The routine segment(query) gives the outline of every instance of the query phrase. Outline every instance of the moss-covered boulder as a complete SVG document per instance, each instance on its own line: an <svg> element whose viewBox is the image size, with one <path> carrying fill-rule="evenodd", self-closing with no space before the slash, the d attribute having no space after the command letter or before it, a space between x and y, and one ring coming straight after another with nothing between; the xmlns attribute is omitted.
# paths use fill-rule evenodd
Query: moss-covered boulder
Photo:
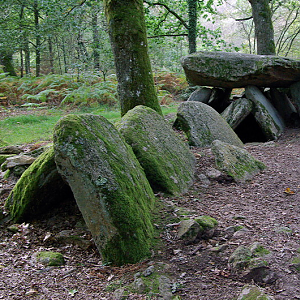
<svg viewBox="0 0 300 300"><path fill-rule="evenodd" d="M161 191L173 194L184 193L193 182L195 166L195 159L188 147L179 137L177 137L172 129L160 115L150 108L143 106L137 106L128 112L115 126L124 137L126 141L132 148L136 156L144 170L147 177L151 185L155 191Z"/></svg>
<svg viewBox="0 0 300 300"><path fill-rule="evenodd" d="M216 164L219 169L227 174L233 178L237 182L244 182L252 179L256 175L260 172L265 169L265 165L261 162L256 159L248 152L244 149L217 140L213 142L212 151L214 153L215 157Z"/></svg>
<svg viewBox="0 0 300 300"><path fill-rule="evenodd" d="M37 257L37 261L41 263L46 266L60 266L65 264L64 256L61 253L49 251L40 251L42 252L38 252L36 256Z"/></svg>
<svg viewBox="0 0 300 300"><path fill-rule="evenodd" d="M28 169L24 172L11 192L5 204L6 209L8 210L12 219L16 222L26 221L32 218L38 217L41 213L46 212L49 208L53 207L55 203L59 203L72 195L70 190L58 172L56 166L54 159L54 153L53 146L46 151L31 164Z"/></svg>
<svg viewBox="0 0 300 300"><path fill-rule="evenodd" d="M54 138L55 160L59 171L68 183L72 190L78 206L92 235L96 245L102 255L104 262L116 265L128 263L135 263L149 254L152 240L153 230L150 212L154 205L154 194L144 173L132 150L112 124L102 117L88 114L84 115L69 115L61 119L56 125L54 131Z"/></svg>
<svg viewBox="0 0 300 300"><path fill-rule="evenodd" d="M186 134L191 145L199 147L203 147L210 146L214 140L218 139L218 140L240 147L244 146L242 142L236 134L224 119L212 108L204 103L192 101L188 101L181 104L178 109L177 116L174 126L183 130Z"/></svg>
<svg viewBox="0 0 300 300"><path fill-rule="evenodd" d="M237 299L238 300L274 300L275 298L264 293L264 291L260 288L256 286L252 285L248 285L244 286L240 294ZM234 299L236 299L235 297Z"/></svg>

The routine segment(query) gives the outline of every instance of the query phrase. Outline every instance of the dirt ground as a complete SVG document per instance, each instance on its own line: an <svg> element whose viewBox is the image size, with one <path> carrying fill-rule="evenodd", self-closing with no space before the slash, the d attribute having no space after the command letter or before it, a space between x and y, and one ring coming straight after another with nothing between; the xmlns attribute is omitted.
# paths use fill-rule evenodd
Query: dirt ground
<svg viewBox="0 0 300 300"><path fill-rule="evenodd" d="M156 197L166 205L162 213L165 220L165 225L158 224L161 230L161 246L153 250L153 257L138 264L126 266L120 268L102 265L101 259L94 245L82 245L60 242L53 237L64 230L80 231L85 240L90 241L91 237L85 229L79 226L81 217L76 207L72 204L65 205L46 215L42 219L19 225L17 233L10 232L6 223L0 225L0 299L117 299L113 286L126 286L134 280L134 274L160 262L164 262L168 266L167 271L176 287L174 295L181 296L176 299L222 300L235 299L247 281L243 277L232 270L228 264L228 258L239 245L250 245L256 241L272 252L265 258L278 278L275 282L263 286L265 292L277 299L300 299L300 274L291 265L291 260L299 254L300 239L300 129L288 129L278 141L258 144L247 144L246 149L259 160L266 164L267 168L250 182L243 184L238 184L226 179L203 184L198 174L205 174L209 168L214 167L214 158L209 149L192 148L197 160L196 181L187 193L179 197L165 197L160 194ZM188 216L210 215L219 221L217 234L211 239L187 246L176 238L176 226L170 226L169 222L173 217L176 221L178 207L185 208L189 211ZM65 266L55 267L46 267L36 261L35 253L42 250L62 252L66 261ZM5 200L14 182L0 179L1 201ZM226 233L226 228L234 225L242 225L245 229L230 237ZM159 296L150 296L131 293L127 299L157 299ZM225 245L220 253L212 251L212 246Z"/></svg>

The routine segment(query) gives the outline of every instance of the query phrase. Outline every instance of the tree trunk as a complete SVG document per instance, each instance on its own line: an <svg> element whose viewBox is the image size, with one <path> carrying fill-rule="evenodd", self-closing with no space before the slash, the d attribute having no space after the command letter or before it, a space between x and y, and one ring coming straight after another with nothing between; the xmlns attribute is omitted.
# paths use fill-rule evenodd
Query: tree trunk
<svg viewBox="0 0 300 300"><path fill-rule="evenodd" d="M99 71L100 67L100 57L99 52L100 42L98 26L98 22L97 11L94 11L93 13L92 20L93 38L93 51L94 69L98 71Z"/></svg>
<svg viewBox="0 0 300 300"><path fill-rule="evenodd" d="M12 54L7 52L8 51L0 50L0 62L3 66L3 71L11 76L17 76L17 75L14 69L13 64L13 59Z"/></svg>
<svg viewBox="0 0 300 300"><path fill-rule="evenodd" d="M48 37L48 41L49 57L50 71L53 75L54 73L54 56L53 49L52 38L50 37Z"/></svg>
<svg viewBox="0 0 300 300"><path fill-rule="evenodd" d="M188 36L189 48L189 52L190 54L196 52L196 48L197 28L197 1L195 0L188 0L188 9L189 21Z"/></svg>
<svg viewBox="0 0 300 300"><path fill-rule="evenodd" d="M149 56L146 35L146 29L144 15L143 0L130 0L126 1L120 0L105 0L104 4L109 27L111 41L115 59L115 63L118 82L118 91L121 107L121 115L123 115L129 110L138 105L144 105L153 109L162 114L161 109L159 105L153 78Z"/></svg>
<svg viewBox="0 0 300 300"><path fill-rule="evenodd" d="M269 0L249 0L252 8L252 13L253 19L255 26L255 34L257 42L257 54L262 55L275 55L276 53L275 49L274 36L274 31L271 16L271 12L269 4Z"/></svg>
<svg viewBox="0 0 300 300"><path fill-rule="evenodd" d="M41 39L39 29L39 11L38 4L37 0L35 0L33 9L34 13L35 30L36 46L35 44L36 49L35 54L36 52L36 76L39 77L40 75L41 54L40 52L41 50Z"/></svg>

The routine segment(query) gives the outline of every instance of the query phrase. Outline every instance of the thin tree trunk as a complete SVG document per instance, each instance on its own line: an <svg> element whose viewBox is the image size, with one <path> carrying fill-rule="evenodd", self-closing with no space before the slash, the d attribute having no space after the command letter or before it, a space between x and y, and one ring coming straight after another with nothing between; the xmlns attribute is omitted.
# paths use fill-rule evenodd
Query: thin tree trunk
<svg viewBox="0 0 300 300"><path fill-rule="evenodd" d="M271 16L271 12L269 4L269 0L249 0L252 8L252 13L253 19L255 26L255 35L257 43L257 54L262 55L275 55L276 53L274 39L274 31Z"/></svg>
<svg viewBox="0 0 300 300"><path fill-rule="evenodd" d="M104 3L110 34L111 41L114 54L116 70L118 81L118 91L121 108L121 114L123 115L128 111L138 105L144 105L153 109L162 114L161 109L159 105L153 78L148 51L144 15L143 0L130 0L126 1L116 0L105 0Z"/></svg>
<svg viewBox="0 0 300 300"><path fill-rule="evenodd" d="M62 48L63 56L64 68L64 72L67 73L68 73L68 68L67 59L65 47L65 41L63 37L62 39Z"/></svg>
<svg viewBox="0 0 300 300"><path fill-rule="evenodd" d="M24 60L23 51L21 47L20 52L20 74L21 78L24 77Z"/></svg>
<svg viewBox="0 0 300 300"><path fill-rule="evenodd" d="M34 8L33 6L34 14L35 32L36 42L36 46L35 44L36 49L35 54L36 52L36 76L39 77L40 75L41 56L41 39L39 29L39 16L38 1L36 0L34 2Z"/></svg>
<svg viewBox="0 0 300 300"><path fill-rule="evenodd" d="M93 12L92 20L93 36L93 51L94 69L98 71L99 71L100 67L100 57L99 53L100 43L98 25L98 18L96 10L95 12Z"/></svg>
<svg viewBox="0 0 300 300"><path fill-rule="evenodd" d="M188 0L188 9L189 21L188 36L189 48L189 52L190 54L196 52L196 48L197 28L197 1L195 0Z"/></svg>
<svg viewBox="0 0 300 300"><path fill-rule="evenodd" d="M25 55L25 72L28 76L31 72L30 67L30 54L29 43L27 38L26 36L24 43L24 50L23 48Z"/></svg>
<svg viewBox="0 0 300 300"><path fill-rule="evenodd" d="M52 38L50 37L48 37L48 43L49 55L50 71L53 75L54 73L54 55L53 51Z"/></svg>

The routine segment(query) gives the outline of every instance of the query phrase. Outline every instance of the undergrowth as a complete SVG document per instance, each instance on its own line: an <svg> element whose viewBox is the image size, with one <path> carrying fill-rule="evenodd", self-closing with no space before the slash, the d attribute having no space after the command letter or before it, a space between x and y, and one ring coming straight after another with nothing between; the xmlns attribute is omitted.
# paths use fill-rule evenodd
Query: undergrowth
<svg viewBox="0 0 300 300"><path fill-rule="evenodd" d="M91 113L101 115L105 117L113 123L120 119L120 115L119 104L117 98L117 81L115 75L108 76L105 82L101 77L94 74L88 73L79 78L71 74L66 74L62 75L54 74L38 77L26 77L22 78L6 77L0 73L0 111L6 118L0 120L0 146L18 144L23 144L41 140L51 140L53 127L60 118L69 113ZM155 81L158 97L164 114L175 113L177 110L178 103L176 103L177 98L181 91L184 90L187 84L183 75L160 72L155 77Z"/></svg>
<svg viewBox="0 0 300 300"><path fill-rule="evenodd" d="M25 78L5 77L0 73L0 105L30 105L34 104L45 105L52 107L65 106L79 107L81 106L96 107L99 105L107 105L113 107L118 106L117 91L117 83L116 76L113 74L107 77L105 81L101 77L91 73L86 73L79 78L73 74L64 74L62 75L54 74L38 77L23 77ZM184 76L179 74L164 72L160 72L154 76L159 100L161 105L168 105L176 100L181 91L187 87L187 83Z"/></svg>

